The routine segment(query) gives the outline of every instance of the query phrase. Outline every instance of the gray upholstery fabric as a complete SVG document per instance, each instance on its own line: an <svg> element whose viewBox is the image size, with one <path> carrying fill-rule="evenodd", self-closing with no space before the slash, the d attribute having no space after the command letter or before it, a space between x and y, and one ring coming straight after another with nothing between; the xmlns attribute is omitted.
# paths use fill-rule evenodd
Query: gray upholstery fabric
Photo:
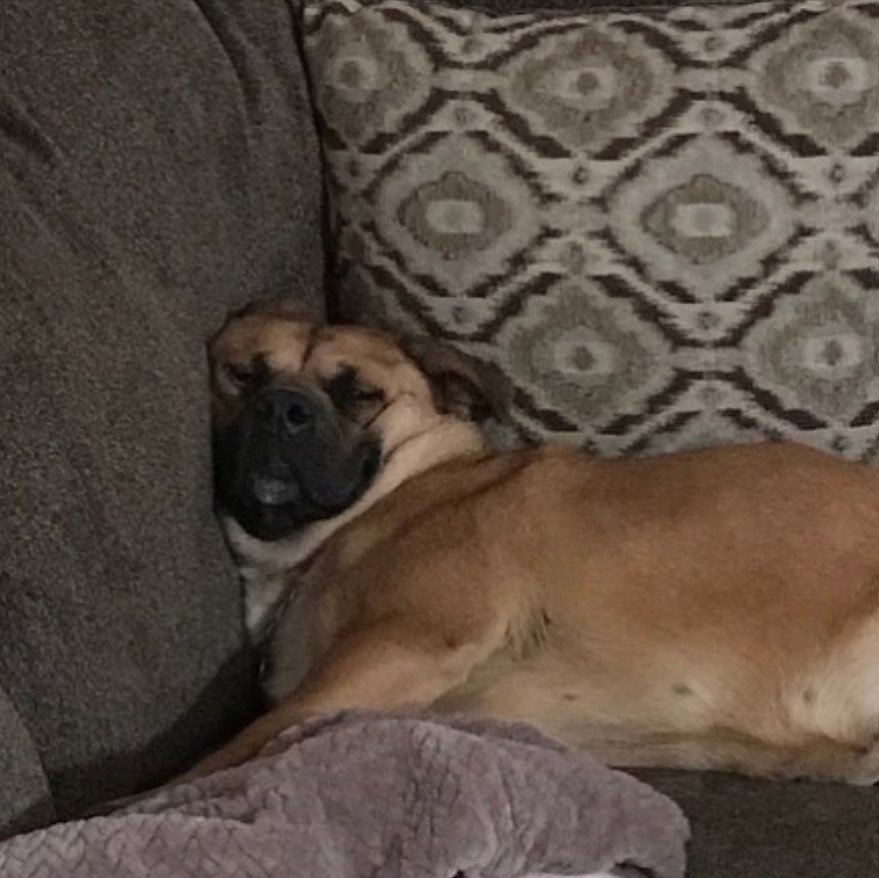
<svg viewBox="0 0 879 878"><path fill-rule="evenodd" d="M35 825L50 822L54 816L48 782L31 738L6 694L0 690L0 779L0 838Z"/></svg>
<svg viewBox="0 0 879 878"><path fill-rule="evenodd" d="M251 657L244 650L238 586L211 512L204 340L229 307L263 291L286 291L316 301L321 279L319 162L285 0L66 0L6 0L0 8L0 370L0 681L29 732L48 775L59 818L70 816L89 804L158 781L244 721L255 705ZM14 758L13 742L0 739L4 759Z"/></svg>
<svg viewBox="0 0 879 878"><path fill-rule="evenodd" d="M635 773L642 779L677 802L690 820L692 833L688 854L687 878L860 878L877 874L879 867L879 833L875 830L879 790L828 783L801 783L758 781L725 774L644 770Z"/></svg>

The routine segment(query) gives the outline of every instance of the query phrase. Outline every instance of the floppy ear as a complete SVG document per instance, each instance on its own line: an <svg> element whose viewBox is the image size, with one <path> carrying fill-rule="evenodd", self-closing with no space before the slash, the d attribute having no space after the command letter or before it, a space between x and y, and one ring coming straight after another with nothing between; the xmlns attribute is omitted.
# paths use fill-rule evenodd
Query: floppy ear
<svg viewBox="0 0 879 878"><path fill-rule="evenodd" d="M432 338L422 336L402 339L401 346L403 351L429 379L437 407L440 411L458 414L472 420L480 421L492 416L498 420L506 420L512 400L513 388L507 378L497 366L462 352L450 344L438 341Z"/></svg>

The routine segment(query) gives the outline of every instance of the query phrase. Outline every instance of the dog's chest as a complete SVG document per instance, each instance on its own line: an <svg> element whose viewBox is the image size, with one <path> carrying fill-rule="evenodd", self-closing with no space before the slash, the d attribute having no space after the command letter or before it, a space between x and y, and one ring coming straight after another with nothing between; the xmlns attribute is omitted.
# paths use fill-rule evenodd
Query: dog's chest
<svg viewBox="0 0 879 878"><path fill-rule="evenodd" d="M260 622L250 633L261 654L261 685L271 700L277 702L291 693L299 686L316 660L325 651L331 640L337 617L337 602L332 589L327 587L327 557L320 554L294 568L280 572L267 572L261 577L251 573L244 586L250 614Z"/></svg>
<svg viewBox="0 0 879 878"><path fill-rule="evenodd" d="M260 665L260 684L268 696L275 701L292 691L303 679L314 659L315 601L308 596L314 581L307 566L290 570L281 570L244 565L238 568L243 590L246 625L249 639L258 652Z"/></svg>
<svg viewBox="0 0 879 878"><path fill-rule="evenodd" d="M264 639L275 615L285 599L290 577L284 572L268 571L255 567L239 567L239 575L242 583L246 625L248 634L252 641L258 643Z"/></svg>

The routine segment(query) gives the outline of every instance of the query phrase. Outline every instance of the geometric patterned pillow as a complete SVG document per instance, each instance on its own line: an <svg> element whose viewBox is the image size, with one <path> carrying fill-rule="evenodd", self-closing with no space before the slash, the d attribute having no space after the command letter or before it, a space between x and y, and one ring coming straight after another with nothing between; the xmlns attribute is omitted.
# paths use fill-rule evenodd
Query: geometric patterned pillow
<svg viewBox="0 0 879 878"><path fill-rule="evenodd" d="M808 0L488 15L417 0L304 0L303 39L325 154L334 239L334 287L343 316L444 337L500 365L516 384L514 423L521 439L562 438L606 454L658 451L784 436L859 458L879 453L879 2Z"/></svg>

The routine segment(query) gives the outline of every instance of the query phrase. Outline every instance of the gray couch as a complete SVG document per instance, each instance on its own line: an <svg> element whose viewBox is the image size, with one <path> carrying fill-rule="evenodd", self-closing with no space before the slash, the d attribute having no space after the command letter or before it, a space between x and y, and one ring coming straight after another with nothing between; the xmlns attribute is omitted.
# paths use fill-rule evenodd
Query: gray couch
<svg viewBox="0 0 879 878"><path fill-rule="evenodd" d="M253 660L244 641L237 585L211 514L203 340L230 306L259 293L291 293L319 308L324 269L319 156L289 5L285 0L64 0L6 0L0 7L3 64L0 68L0 464L0 748L0 826L4 835L75 815L93 804L161 780L236 729L259 708ZM876 793L833 785L756 783L720 775L643 771L643 777L680 802L694 823L690 873L697 878L867 876L879 866L879 833L875 830Z"/></svg>

